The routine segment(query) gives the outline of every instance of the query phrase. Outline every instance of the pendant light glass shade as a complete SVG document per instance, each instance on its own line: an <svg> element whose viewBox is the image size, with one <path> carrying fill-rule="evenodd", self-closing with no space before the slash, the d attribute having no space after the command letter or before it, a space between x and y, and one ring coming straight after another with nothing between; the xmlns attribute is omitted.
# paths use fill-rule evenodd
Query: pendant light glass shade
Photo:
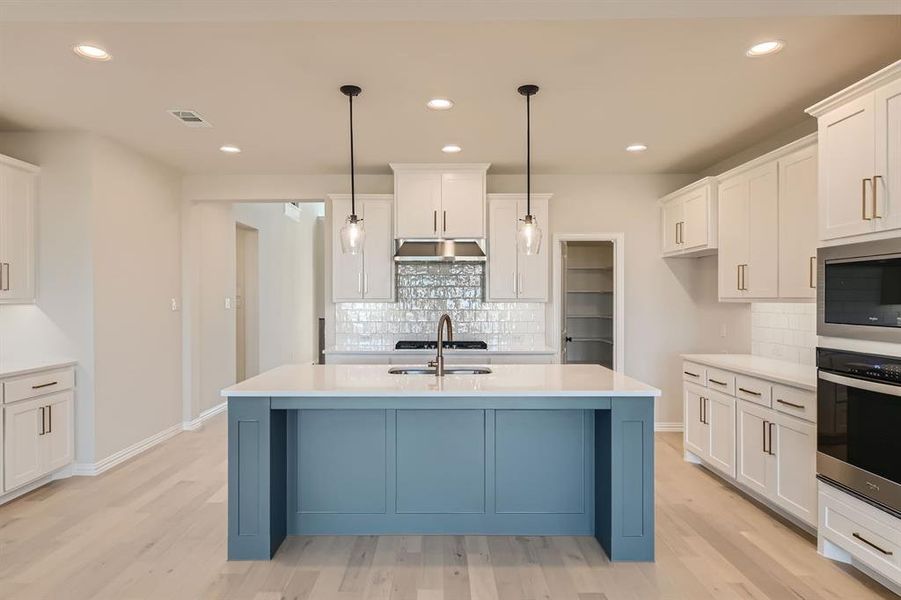
<svg viewBox="0 0 901 600"><path fill-rule="evenodd" d="M520 221L520 225L518 231L518 243L519 251L526 255L536 255L539 253L542 239L542 231L538 225L537 219L533 215L528 215Z"/></svg>
<svg viewBox="0 0 901 600"><path fill-rule="evenodd" d="M526 97L527 113L527 183L526 216L521 220L517 235L519 251L526 255L537 255L540 251L542 232L534 215L531 214L531 165L530 122L530 98L540 90L537 85L523 85L517 89L520 94Z"/></svg>
<svg viewBox="0 0 901 600"><path fill-rule="evenodd" d="M345 223L340 230L340 236L342 251L345 254L356 255L361 253L365 240L365 231L363 227L362 220L353 214L348 216Z"/></svg>
<svg viewBox="0 0 901 600"><path fill-rule="evenodd" d="M340 240L343 254L357 255L361 253L365 240L365 231L363 225L363 219L359 218L355 211L355 174L354 151L353 120L353 98L361 93L361 88L354 85L345 85L340 88L341 93L348 97L349 105L350 129L350 156L351 178L351 211L340 231Z"/></svg>

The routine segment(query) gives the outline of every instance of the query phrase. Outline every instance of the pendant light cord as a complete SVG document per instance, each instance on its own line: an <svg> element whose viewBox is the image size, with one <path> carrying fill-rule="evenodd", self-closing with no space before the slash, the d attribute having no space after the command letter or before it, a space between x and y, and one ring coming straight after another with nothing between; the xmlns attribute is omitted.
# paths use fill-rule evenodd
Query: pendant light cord
<svg viewBox="0 0 901 600"><path fill-rule="evenodd" d="M353 95L348 95L349 103L350 140L351 176L351 201L352 205L351 210L351 215L356 218L355 205L355 178L354 155L353 115Z"/></svg>
<svg viewBox="0 0 901 600"><path fill-rule="evenodd" d="M531 187L530 183L531 173L530 146L530 95L526 95L527 105L527 216L531 216L530 203Z"/></svg>

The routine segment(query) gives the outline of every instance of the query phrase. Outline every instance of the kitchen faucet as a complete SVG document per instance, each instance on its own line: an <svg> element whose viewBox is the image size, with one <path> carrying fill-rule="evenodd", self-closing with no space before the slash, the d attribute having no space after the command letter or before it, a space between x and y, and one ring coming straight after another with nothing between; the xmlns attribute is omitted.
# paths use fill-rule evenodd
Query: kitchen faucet
<svg viewBox="0 0 901 600"><path fill-rule="evenodd" d="M451 318L446 312L440 318L438 322L437 337L437 355L435 360L429 362L427 366L436 368L436 376L443 377L445 372L443 349L443 335L445 323L447 328L447 341L453 341L453 328Z"/></svg>

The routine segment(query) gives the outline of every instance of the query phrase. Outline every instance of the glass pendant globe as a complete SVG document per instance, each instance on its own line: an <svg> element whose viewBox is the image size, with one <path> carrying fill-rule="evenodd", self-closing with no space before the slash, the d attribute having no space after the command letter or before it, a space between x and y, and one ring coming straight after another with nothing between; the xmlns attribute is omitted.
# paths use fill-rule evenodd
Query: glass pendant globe
<svg viewBox="0 0 901 600"><path fill-rule="evenodd" d="M343 253L354 255L361 253L365 239L365 231L363 227L362 220L355 215L350 215L340 230L340 238Z"/></svg>
<svg viewBox="0 0 901 600"><path fill-rule="evenodd" d="M521 252L526 255L536 255L539 253L542 236L542 231L538 226L537 219L531 215L528 215L521 221L518 232L518 245Z"/></svg>

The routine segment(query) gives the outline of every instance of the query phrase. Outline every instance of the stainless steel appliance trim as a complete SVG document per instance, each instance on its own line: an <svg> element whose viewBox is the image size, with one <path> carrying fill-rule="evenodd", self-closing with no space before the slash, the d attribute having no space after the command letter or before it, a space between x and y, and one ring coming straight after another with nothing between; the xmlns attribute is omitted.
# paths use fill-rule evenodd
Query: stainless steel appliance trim
<svg viewBox="0 0 901 600"><path fill-rule="evenodd" d="M834 481L859 495L868 499L896 513L901 513L901 483L897 483L838 459L828 454L817 451L817 473L829 480Z"/></svg>
<svg viewBox="0 0 901 600"><path fill-rule="evenodd" d="M841 385L894 396L901 397L901 386L848 377L829 372L820 371L817 378Z"/></svg>
<svg viewBox="0 0 901 600"><path fill-rule="evenodd" d="M895 238L850 244L822 247L817 249L817 283L816 287L817 305L817 335L824 336L901 343L901 328L880 326L831 323L825 322L826 263L830 264L888 259L901 257L901 238Z"/></svg>

